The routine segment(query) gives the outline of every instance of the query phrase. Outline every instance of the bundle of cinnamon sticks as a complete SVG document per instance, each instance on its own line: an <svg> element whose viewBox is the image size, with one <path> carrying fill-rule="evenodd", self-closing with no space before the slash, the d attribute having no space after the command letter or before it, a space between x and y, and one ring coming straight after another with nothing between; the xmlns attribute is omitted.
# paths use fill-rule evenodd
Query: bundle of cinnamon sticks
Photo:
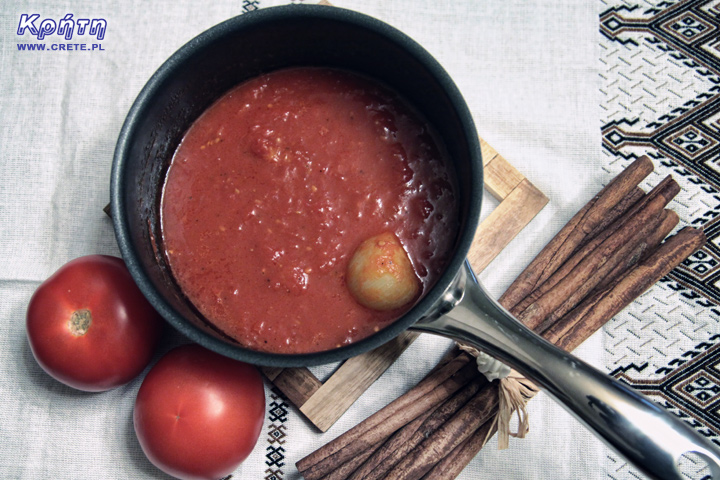
<svg viewBox="0 0 720 480"><path fill-rule="evenodd" d="M500 298L500 303L531 329L567 351L573 350L641 294L704 244L705 236L701 230L685 227L666 239L679 222L677 214L666 208L681 188L669 175L647 194L638 186L653 169L651 159L641 157L628 166L576 214L545 247ZM418 385L342 435L299 461L296 465L305 480L368 480L372 479L435 480L455 478L496 432L500 392L498 381L489 382L477 370L474 359L467 353L454 348Z"/></svg>

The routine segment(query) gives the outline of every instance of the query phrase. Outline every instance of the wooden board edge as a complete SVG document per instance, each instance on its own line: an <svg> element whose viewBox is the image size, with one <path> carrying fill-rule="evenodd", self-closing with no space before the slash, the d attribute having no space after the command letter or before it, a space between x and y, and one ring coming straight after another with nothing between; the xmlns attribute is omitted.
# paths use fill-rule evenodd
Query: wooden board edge
<svg viewBox="0 0 720 480"><path fill-rule="evenodd" d="M258 368L261 370L261 371L271 382L275 380L280 374L284 369L280 367L270 367L262 366Z"/></svg>
<svg viewBox="0 0 720 480"><path fill-rule="evenodd" d="M516 235L526 227L548 202L548 198L536 187L525 178L481 223L470 251L468 255L468 259L475 272L478 273L485 269L492 261L512 240Z"/></svg>
<svg viewBox="0 0 720 480"><path fill-rule="evenodd" d="M486 189L497 199L501 201L505 200L520 184L526 178L501 155L497 155L484 166L484 184Z"/></svg>
<svg viewBox="0 0 720 480"><path fill-rule="evenodd" d="M322 432L327 431L374 382L385 372L410 345L417 337L419 333L406 331L391 341L373 350L346 360L320 388L300 407L300 411Z"/></svg>
<svg viewBox="0 0 720 480"><path fill-rule="evenodd" d="M499 153L482 138L478 136L479 144L480 142L481 154L484 167L493 160Z"/></svg>
<svg viewBox="0 0 720 480"><path fill-rule="evenodd" d="M298 408L302 407L319 389L323 384L310 370L304 367L292 368L284 368L260 367L262 372L284 396Z"/></svg>

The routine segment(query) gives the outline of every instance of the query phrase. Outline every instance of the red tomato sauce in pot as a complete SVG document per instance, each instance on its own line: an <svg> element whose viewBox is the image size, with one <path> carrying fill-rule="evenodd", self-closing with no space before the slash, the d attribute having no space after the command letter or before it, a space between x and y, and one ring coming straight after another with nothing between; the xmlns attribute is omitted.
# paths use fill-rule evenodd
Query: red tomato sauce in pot
<svg viewBox="0 0 720 480"><path fill-rule="evenodd" d="M318 68L291 68L264 75L239 85L215 102L189 129L175 153L165 180L161 209L163 247L173 275L186 296L210 323L248 348L275 353L304 353L332 349L371 335L407 311L413 304L391 311L376 311L362 306L349 294L345 277L349 260L361 241L383 232L394 232L408 254L424 292L434 283L446 264L457 232L458 210L455 179L442 148L429 127L400 97L374 81L343 71Z"/></svg>

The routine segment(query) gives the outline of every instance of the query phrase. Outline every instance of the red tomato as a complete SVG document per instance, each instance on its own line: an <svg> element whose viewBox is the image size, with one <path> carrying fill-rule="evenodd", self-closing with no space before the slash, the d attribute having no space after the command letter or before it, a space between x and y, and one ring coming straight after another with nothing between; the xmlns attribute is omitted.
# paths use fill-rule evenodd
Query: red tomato
<svg viewBox="0 0 720 480"><path fill-rule="evenodd" d="M184 479L203 479L216 480L231 474L251 452L256 444L262 428L265 408L265 396L262 378L255 367L223 356L193 344L182 346L170 351L150 370L139 389L134 410L134 427L141 446L150 461L166 473Z"/></svg>
<svg viewBox="0 0 720 480"><path fill-rule="evenodd" d="M46 372L64 384L85 391L105 391L126 383L137 376L149 363L162 330L163 321L142 294L120 258L101 255L90 255L70 261L39 286L29 302L26 319L26 328L31 349L37 361Z"/></svg>

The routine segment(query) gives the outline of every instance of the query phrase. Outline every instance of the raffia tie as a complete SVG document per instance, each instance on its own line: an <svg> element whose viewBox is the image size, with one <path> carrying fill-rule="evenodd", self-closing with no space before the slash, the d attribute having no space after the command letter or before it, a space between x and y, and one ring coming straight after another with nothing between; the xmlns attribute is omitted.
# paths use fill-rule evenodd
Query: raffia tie
<svg viewBox="0 0 720 480"><path fill-rule="evenodd" d="M510 370L509 375L499 379L499 393L498 412L493 420L496 424L498 437L498 449L506 449L509 445L509 437L524 438L529 431L529 416L526 409L527 402L538 392L538 388L530 381L514 370ZM477 349L464 345L459 345L460 349L477 358L484 355ZM510 423L513 415L517 415L518 424L516 433L510 430ZM496 377L489 376L490 381ZM482 369L481 373L486 374ZM489 436L485 440L489 440Z"/></svg>

